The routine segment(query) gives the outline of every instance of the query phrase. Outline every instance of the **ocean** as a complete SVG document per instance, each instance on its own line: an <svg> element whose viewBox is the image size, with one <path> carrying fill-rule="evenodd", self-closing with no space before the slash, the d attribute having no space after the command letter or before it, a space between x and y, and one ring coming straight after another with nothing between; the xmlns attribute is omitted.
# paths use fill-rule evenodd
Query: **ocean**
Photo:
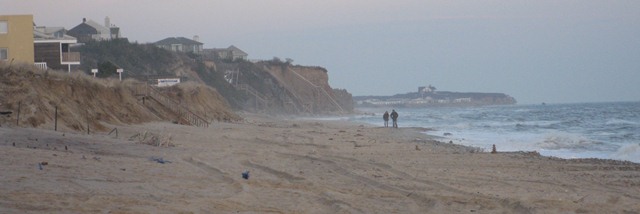
<svg viewBox="0 0 640 214"><path fill-rule="evenodd" d="M640 102L616 102L612 103L547 104L543 105L521 105L474 107L437 107L415 108L395 108L400 115L398 121L399 127L422 127L434 129L425 134L441 137L440 141L447 142L451 141L457 144L479 147L489 152L494 143L498 151L536 151L545 156L551 156L563 158L595 158L625 160L640 163ZM391 113L391 109L381 109L363 108L358 110L362 112L375 113L375 115L356 115L346 118L347 120L383 126L382 114L387 110Z"/></svg>

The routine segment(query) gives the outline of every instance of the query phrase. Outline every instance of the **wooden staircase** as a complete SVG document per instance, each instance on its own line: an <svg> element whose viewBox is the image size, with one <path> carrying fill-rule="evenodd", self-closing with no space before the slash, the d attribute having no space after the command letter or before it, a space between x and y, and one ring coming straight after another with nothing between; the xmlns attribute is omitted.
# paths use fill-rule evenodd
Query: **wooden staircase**
<svg viewBox="0 0 640 214"><path fill-rule="evenodd" d="M261 93L254 89L254 88L247 84L238 84L235 86L239 89L244 91L249 94L254 96L256 101L256 109L259 109L261 106L264 110L265 109L269 106L269 100Z"/></svg>
<svg viewBox="0 0 640 214"><path fill-rule="evenodd" d="M178 115L179 118L190 125L201 127L209 127L209 122L205 119L189 110L187 107L165 95L153 87L147 84L141 84L136 90L136 95L141 96L155 100L158 103L169 109Z"/></svg>

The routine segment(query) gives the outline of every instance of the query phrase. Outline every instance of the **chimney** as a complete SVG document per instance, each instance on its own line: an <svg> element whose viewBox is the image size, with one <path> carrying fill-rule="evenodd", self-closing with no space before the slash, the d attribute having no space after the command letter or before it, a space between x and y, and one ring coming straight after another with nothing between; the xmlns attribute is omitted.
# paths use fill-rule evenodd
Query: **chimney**
<svg viewBox="0 0 640 214"><path fill-rule="evenodd" d="M84 24L86 22L86 18L84 18L82 20Z"/></svg>
<svg viewBox="0 0 640 214"><path fill-rule="evenodd" d="M194 41L199 42L199 36L198 35L194 35L193 38Z"/></svg>
<svg viewBox="0 0 640 214"><path fill-rule="evenodd" d="M109 28L111 27L110 20L110 19L107 15L104 20L104 23L105 27Z"/></svg>

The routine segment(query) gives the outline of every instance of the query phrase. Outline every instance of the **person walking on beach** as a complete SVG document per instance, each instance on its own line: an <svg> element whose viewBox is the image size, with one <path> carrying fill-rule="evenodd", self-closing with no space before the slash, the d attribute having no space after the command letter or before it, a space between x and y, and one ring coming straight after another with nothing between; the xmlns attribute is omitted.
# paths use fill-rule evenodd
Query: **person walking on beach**
<svg viewBox="0 0 640 214"><path fill-rule="evenodd" d="M399 115L398 114L395 110L392 110L392 113L390 115L393 121L393 126L394 128L398 128L397 121Z"/></svg>
<svg viewBox="0 0 640 214"><path fill-rule="evenodd" d="M385 111L384 115L383 113L384 127L388 127L389 115L388 111Z"/></svg>

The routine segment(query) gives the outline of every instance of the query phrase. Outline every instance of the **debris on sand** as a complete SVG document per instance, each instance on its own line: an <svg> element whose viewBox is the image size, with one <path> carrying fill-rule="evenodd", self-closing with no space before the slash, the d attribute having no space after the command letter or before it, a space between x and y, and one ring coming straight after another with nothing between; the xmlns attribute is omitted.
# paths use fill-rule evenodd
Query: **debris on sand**
<svg viewBox="0 0 640 214"><path fill-rule="evenodd" d="M170 163L171 163L171 161L165 160L161 157L150 157L149 159L152 161L154 161L161 164Z"/></svg>
<svg viewBox="0 0 640 214"><path fill-rule="evenodd" d="M136 143L150 145L160 147L175 147L175 144L172 143L172 137L169 135L161 135L145 131L145 132L135 134L128 139L131 141L136 141Z"/></svg>
<svg viewBox="0 0 640 214"><path fill-rule="evenodd" d="M245 170L247 171L242 172L242 178L245 179L249 179L249 170Z"/></svg>

